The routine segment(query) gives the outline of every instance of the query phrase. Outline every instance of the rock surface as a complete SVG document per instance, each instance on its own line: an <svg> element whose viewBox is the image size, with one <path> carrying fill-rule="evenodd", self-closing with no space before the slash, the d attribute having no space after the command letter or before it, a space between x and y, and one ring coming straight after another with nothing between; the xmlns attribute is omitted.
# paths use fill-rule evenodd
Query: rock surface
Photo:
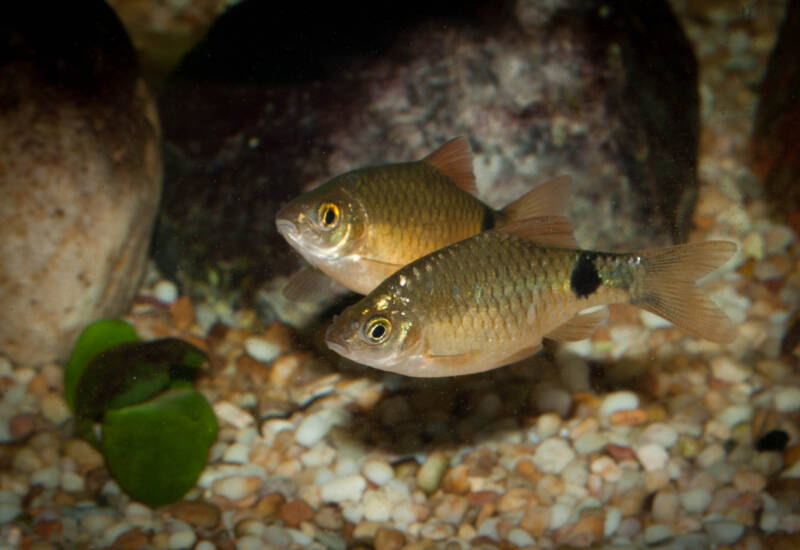
<svg viewBox="0 0 800 550"><path fill-rule="evenodd" d="M633 3L627 8L604 8L579 0L546 3L469 2L446 14L418 1L403 11L408 15L340 6L316 15L324 24L311 23L291 5L276 13L261 2L241 2L218 19L204 42L188 55L166 86L160 103L169 150L164 209L157 235L156 258L163 270L187 284L194 295L207 296L207 287L251 290L298 265L299 261L274 230L274 214L281 203L335 174L368 164L419 159L455 135L467 135L476 154L474 163L481 198L499 208L545 179L562 174L572 175L575 194L570 213L582 246L621 249L667 243L685 235L696 192L694 183L698 136L697 73L692 49L666 2Z"/></svg>
<svg viewBox="0 0 800 550"><path fill-rule="evenodd" d="M22 363L40 363L66 357L79 331L95 318L125 313L136 290L143 269L161 187L161 161L158 120L153 100L138 75L134 52L119 21L102 1L76 3L21 3L10 9L0 23L0 194L0 304L0 352Z"/></svg>

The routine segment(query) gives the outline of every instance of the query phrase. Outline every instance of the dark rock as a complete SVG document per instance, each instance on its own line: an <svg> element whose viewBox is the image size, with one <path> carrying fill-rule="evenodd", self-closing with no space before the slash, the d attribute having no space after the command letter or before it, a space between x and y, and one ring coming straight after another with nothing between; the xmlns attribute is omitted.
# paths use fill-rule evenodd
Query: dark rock
<svg viewBox="0 0 800 550"><path fill-rule="evenodd" d="M166 87L160 105L172 160L168 164L164 205L156 240L156 261L195 293L253 289L299 265L299 260L274 229L274 216L281 203L337 173L367 164L418 159L456 135L468 135L475 153L475 167L482 199L500 208L546 178L565 173L573 176L575 195L571 212L580 245L618 250L667 243L686 234L695 197L695 169L698 139L697 71L691 47L665 1L600 5L579 0L552 2L473 2L456 4L413 2L399 15L348 3L325 9L310 22L299 6L275 9L260 2L242 2L219 19L204 42L186 58Z"/></svg>
<svg viewBox="0 0 800 550"><path fill-rule="evenodd" d="M161 161L157 115L151 96L138 76L134 52L126 34L111 10L99 0L76 3L26 2L5 6L0 26L0 196L0 304L0 351L17 362L38 363L66 357L79 330L95 318L120 315L127 310L141 277L161 186Z"/></svg>
<svg viewBox="0 0 800 550"><path fill-rule="evenodd" d="M800 53L800 0L789 0L776 44L770 56L764 80L761 86L752 139L754 171L764 185L772 211L786 219L787 214L793 221L796 228L800 215L800 157L800 105L797 100L800 95L800 65L797 58Z"/></svg>

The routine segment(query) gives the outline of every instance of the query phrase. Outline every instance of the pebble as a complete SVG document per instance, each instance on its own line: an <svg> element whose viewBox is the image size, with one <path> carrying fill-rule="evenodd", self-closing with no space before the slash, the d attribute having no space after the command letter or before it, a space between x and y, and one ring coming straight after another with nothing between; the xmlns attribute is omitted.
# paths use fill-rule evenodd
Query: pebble
<svg viewBox="0 0 800 550"><path fill-rule="evenodd" d="M334 425L341 425L346 423L347 417L343 409L332 409L324 409L305 417L298 427L295 433L295 439L299 444L310 447L325 437Z"/></svg>
<svg viewBox="0 0 800 550"><path fill-rule="evenodd" d="M239 429L242 429L254 423L255 419L251 414L239 407L227 401L219 401L213 405L213 409L217 417L221 420L230 424Z"/></svg>
<svg viewBox="0 0 800 550"><path fill-rule="evenodd" d="M639 408L639 398L635 393L628 391L619 391L607 394L600 405L599 412L601 419L607 420L615 412Z"/></svg>
<svg viewBox="0 0 800 550"><path fill-rule="evenodd" d="M244 464L248 463L250 448L248 445L236 442L230 445L223 454L223 461L229 463Z"/></svg>
<svg viewBox="0 0 800 550"><path fill-rule="evenodd" d="M616 483L622 477L622 470L618 464L609 456L600 456L592 461L590 468L592 472L601 476L606 481L610 483Z"/></svg>
<svg viewBox="0 0 800 550"><path fill-rule="evenodd" d="M33 473L30 478L30 485L41 485L47 489L54 489L59 486L60 478L61 477L59 468L54 466L44 468L40 469Z"/></svg>
<svg viewBox="0 0 800 550"><path fill-rule="evenodd" d="M155 298L165 304L172 304L177 299L179 294L177 285L171 281L167 280L160 280L153 289Z"/></svg>
<svg viewBox="0 0 800 550"><path fill-rule="evenodd" d="M733 544L741 538L744 532L744 526L738 523L726 521L712 521L704 524L704 529L709 536L712 542L716 545L726 545Z"/></svg>
<svg viewBox="0 0 800 550"><path fill-rule="evenodd" d="M368 480L378 486L383 486L394 477L394 471L390 464L384 460L380 459L370 459L365 462L362 468L362 472Z"/></svg>
<svg viewBox="0 0 800 550"><path fill-rule="evenodd" d="M726 356L718 356L711 360L710 364L712 373L716 379L733 384L739 383L748 379L750 375L750 369Z"/></svg>
<svg viewBox="0 0 800 550"><path fill-rule="evenodd" d="M753 418L754 411L752 406L748 405L732 405L722 410L717 417L721 422L732 428L740 424L748 422Z"/></svg>
<svg viewBox="0 0 800 550"><path fill-rule="evenodd" d="M364 493L363 501L365 513L365 518L369 521L381 522L390 520L391 515L392 503L383 491L369 490Z"/></svg>
<svg viewBox="0 0 800 550"><path fill-rule="evenodd" d="M236 550L261 550L265 547L264 542L260 537L256 537L251 535L247 535L239 538L236 542Z"/></svg>
<svg viewBox="0 0 800 550"><path fill-rule="evenodd" d="M622 514L619 508L613 507L607 507L606 512L604 526L604 536L608 537L613 535L619 527L622 520Z"/></svg>
<svg viewBox="0 0 800 550"><path fill-rule="evenodd" d="M670 425L662 423L653 423L643 430L639 437L639 444L656 443L665 449L669 449L677 443L679 437L677 431Z"/></svg>
<svg viewBox="0 0 800 550"><path fill-rule="evenodd" d="M532 546L535 544L535 540L525 531L523 529L515 528L509 532L507 536L507 540L516 546L522 548Z"/></svg>
<svg viewBox="0 0 800 550"><path fill-rule="evenodd" d="M351 501L356 502L360 501L362 494L366 488L367 484L366 480L360 475L349 475L334 479L322 485L321 490L322 501L339 503L345 501Z"/></svg>
<svg viewBox="0 0 800 550"><path fill-rule="evenodd" d="M519 524L521 528L537 537L542 535L551 526L552 514L550 507L540 506L535 504L528 507Z"/></svg>
<svg viewBox="0 0 800 550"><path fill-rule="evenodd" d="M295 527L299 525L303 522L309 520L313 517L314 511L311 507L304 499L296 498L283 503L280 507L279 514L281 518L288 526Z"/></svg>
<svg viewBox="0 0 800 550"><path fill-rule="evenodd" d="M467 499L459 495L445 494L433 510L434 515L443 521L455 524L460 524L467 510L469 504Z"/></svg>
<svg viewBox="0 0 800 550"><path fill-rule="evenodd" d="M538 445L532 459L537 468L545 473L560 473L576 456L574 451L564 439L558 438L551 438Z"/></svg>
<svg viewBox="0 0 800 550"><path fill-rule="evenodd" d="M72 417L72 413L66 403L64 399L60 394L53 392L48 392L40 399L40 405L43 417L55 425L60 425Z"/></svg>
<svg viewBox="0 0 800 550"><path fill-rule="evenodd" d="M697 465L705 469L710 467L724 458L725 452L721 444L717 443L713 443L701 451L697 457L696 460Z"/></svg>
<svg viewBox="0 0 800 550"><path fill-rule="evenodd" d="M219 507L214 504L203 501L194 501L185 500L172 504L169 508L169 514L176 518L193 526L203 529L211 529L217 526L220 520L221 514Z"/></svg>
<svg viewBox="0 0 800 550"><path fill-rule="evenodd" d="M441 452L432 452L421 466L416 475L417 485L426 493L430 494L437 490L449 464L449 460L445 454Z"/></svg>
<svg viewBox="0 0 800 550"><path fill-rule="evenodd" d="M74 472L63 472L61 476L61 482L60 480L61 488L65 491L75 493L83 491L85 487L85 481L84 477Z"/></svg>
<svg viewBox="0 0 800 550"><path fill-rule="evenodd" d="M374 550L399 550L405 546L405 536L402 531L395 529L380 528L376 533L374 540Z"/></svg>
<svg viewBox="0 0 800 550"><path fill-rule="evenodd" d="M678 519L680 503L679 497L674 491L660 490L656 494L653 500L652 509L653 519L657 522L667 524L671 523Z"/></svg>
<svg viewBox="0 0 800 550"><path fill-rule="evenodd" d="M230 476L217 479L212 483L211 488L214 493L218 495L234 501L253 495L261 488L263 481L260 477L254 476Z"/></svg>
<svg viewBox="0 0 800 550"><path fill-rule="evenodd" d="M560 429L562 421L558 415L554 413L546 413L539 416L536 423L536 435L538 436L538 440L541 441L548 439L556 434Z"/></svg>
<svg viewBox="0 0 800 550"><path fill-rule="evenodd" d="M191 548L196 541L196 536L193 531L184 529L173 533L170 535L168 543L170 550L181 550Z"/></svg>
<svg viewBox="0 0 800 550"><path fill-rule="evenodd" d="M0 525L7 523L13 520L22 513L21 498L13 492L6 490L0 490Z"/></svg>
<svg viewBox="0 0 800 550"><path fill-rule="evenodd" d="M646 471L649 471L663 469L666 465L669 456L664 447L657 443L648 443L636 449L636 456Z"/></svg>
<svg viewBox="0 0 800 550"><path fill-rule="evenodd" d="M573 508L567 504L557 503L551 507L551 510L549 529L558 529L566 524L569 520Z"/></svg>
<svg viewBox="0 0 800 550"><path fill-rule="evenodd" d="M247 354L258 361L265 363L270 363L283 352L282 351L281 346L273 342L263 338L254 336L246 339L244 345Z"/></svg>
<svg viewBox="0 0 800 550"><path fill-rule="evenodd" d="M800 410L800 388L796 387L787 387L778 390L775 392L774 397L775 406L778 411L785 413L795 412Z"/></svg>
<svg viewBox="0 0 800 550"><path fill-rule="evenodd" d="M644 532L644 539L646 544L653 545L661 542L673 536L674 533L672 528L668 525L653 524L647 527Z"/></svg>
<svg viewBox="0 0 800 550"><path fill-rule="evenodd" d="M194 550L216 550L216 547L212 542L205 540L198 542L196 546L195 544Z"/></svg>
<svg viewBox="0 0 800 550"><path fill-rule="evenodd" d="M99 509L86 514L80 521L80 528L91 534L98 534L104 531L114 524L116 520L111 513L104 512Z"/></svg>
<svg viewBox="0 0 800 550"><path fill-rule="evenodd" d="M691 514L701 514L708 508L712 500L712 495L710 491L706 489L695 489L684 492L680 496L681 505L685 510Z"/></svg>
<svg viewBox="0 0 800 550"><path fill-rule="evenodd" d="M608 442L608 437L604 433L598 432L591 432L580 435L573 443L576 452L581 455L593 453L602 449Z"/></svg>

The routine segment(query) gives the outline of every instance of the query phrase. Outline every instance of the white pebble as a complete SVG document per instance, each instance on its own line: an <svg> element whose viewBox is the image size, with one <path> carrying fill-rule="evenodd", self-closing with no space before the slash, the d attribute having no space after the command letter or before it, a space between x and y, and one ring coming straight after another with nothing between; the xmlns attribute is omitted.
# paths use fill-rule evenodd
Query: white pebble
<svg viewBox="0 0 800 550"><path fill-rule="evenodd" d="M60 425L67 420L72 417L72 413L66 403L62 396L54 392L49 392L42 397L40 404L42 413L45 419L56 425Z"/></svg>
<svg viewBox="0 0 800 550"><path fill-rule="evenodd" d="M213 409L217 417L221 420L229 423L237 428L242 429L253 423L255 419L250 413L226 401L222 401L213 405Z"/></svg>
<svg viewBox="0 0 800 550"><path fill-rule="evenodd" d="M672 426L662 423L653 423L646 428L641 434L638 441L642 444L651 443L655 443L666 449L671 448L678 440L678 433Z"/></svg>
<svg viewBox="0 0 800 550"><path fill-rule="evenodd" d="M281 352L281 347L273 342L264 339L259 337L250 337L245 340L244 345L246 353L258 361L265 363L271 363Z"/></svg>
<svg viewBox="0 0 800 550"><path fill-rule="evenodd" d="M656 443L649 443L640 447L635 451L638 459L646 471L650 471L662 469L664 468L669 457L664 447Z"/></svg>
<svg viewBox="0 0 800 550"><path fill-rule="evenodd" d="M241 443L233 443L228 447L223 456L223 461L230 463L244 464L248 463L250 447Z"/></svg>
<svg viewBox="0 0 800 550"><path fill-rule="evenodd" d="M292 539L287 530L277 525L271 525L266 528L263 537L266 542L280 548L288 547L292 543Z"/></svg>
<svg viewBox="0 0 800 550"><path fill-rule="evenodd" d="M540 441L548 439L557 433L562 423L561 419L556 413L546 413L538 416L536 423L536 434Z"/></svg>
<svg viewBox="0 0 800 550"><path fill-rule="evenodd" d="M592 453L601 450L608 442L608 436L601 432L590 432L580 435L574 442L574 449L581 455Z"/></svg>
<svg viewBox="0 0 800 550"><path fill-rule="evenodd" d="M263 480L257 477L251 476L240 476L234 475L217 479L212 484L212 489L214 493L227 499L235 501L253 494L260 489L263 484Z"/></svg>
<svg viewBox="0 0 800 550"><path fill-rule="evenodd" d="M92 511L82 518L80 524L82 529L91 534L96 534L104 531L110 527L115 522L115 518L109 513L104 513L100 511Z"/></svg>
<svg viewBox="0 0 800 550"><path fill-rule="evenodd" d="M191 548L196 541L196 534L191 530L181 530L170 535L168 545L170 550L181 550Z"/></svg>
<svg viewBox="0 0 800 550"><path fill-rule="evenodd" d="M350 475L335 479L324 484L321 488L321 495L323 500L327 502L336 502L351 501L358 502L367 485L366 480L360 475Z"/></svg>
<svg viewBox="0 0 800 550"><path fill-rule="evenodd" d="M250 535L239 537L236 543L236 550L260 550L264 548L264 541L260 538Z"/></svg>
<svg viewBox="0 0 800 550"><path fill-rule="evenodd" d="M36 471L31 476L30 481L30 485L41 485L47 489L54 489L58 487L60 479L60 472L58 468L54 466L50 466Z"/></svg>
<svg viewBox="0 0 800 550"><path fill-rule="evenodd" d="M385 461L381 459L372 459L365 462L362 469L364 476L371 482L379 486L383 486L394 477L394 472L391 466Z"/></svg>
<svg viewBox="0 0 800 550"><path fill-rule="evenodd" d="M781 412L788 413L800 410L800 388L794 387L788 387L777 390L774 395L775 407Z"/></svg>
<svg viewBox="0 0 800 550"><path fill-rule="evenodd" d="M84 490L85 484L84 478L80 475L74 472L63 472L61 476L61 486L64 491L69 492L79 492Z"/></svg>
<svg viewBox="0 0 800 550"><path fill-rule="evenodd" d="M535 544L534 540L527 532L522 529L518 528L514 528L508 533L507 540L516 546L522 548L532 546Z"/></svg>
<svg viewBox="0 0 800 550"><path fill-rule="evenodd" d="M704 524L704 529L708 534L712 541L717 545L727 545L732 544L741 538L744 532L744 526L740 524L729 521L715 521Z"/></svg>
<svg viewBox="0 0 800 550"><path fill-rule="evenodd" d="M194 548L194 550L216 550L216 546L211 542L207 540L205 540L198 542L198 543Z"/></svg>
<svg viewBox="0 0 800 550"><path fill-rule="evenodd" d="M553 412L562 417L566 417L572 406L572 397L570 393L561 388L542 384L534 390L533 402L535 403L538 410L544 412Z"/></svg>
<svg viewBox="0 0 800 550"><path fill-rule="evenodd" d="M620 525L622 518L621 509L614 507L608 507L606 511L604 526L604 536L608 537L614 534Z"/></svg>
<svg viewBox="0 0 800 550"><path fill-rule="evenodd" d="M734 405L726 408L718 414L718 419L723 423L732 428L744 422L748 422L752 419L754 412L753 407L749 405Z"/></svg>
<svg viewBox="0 0 800 550"><path fill-rule="evenodd" d="M364 507L365 517L368 521L380 522L389 520L391 516L392 503L383 491L369 490L364 493L363 503Z"/></svg>
<svg viewBox="0 0 800 550"><path fill-rule="evenodd" d="M295 435L295 439L299 444L310 447L325 437L333 426L338 424L342 424L346 422L345 412L341 409L324 409L305 417L298 427Z"/></svg>
<svg viewBox="0 0 800 550"><path fill-rule="evenodd" d="M300 457L301 462L308 468L316 468L332 464L336 456L336 451L332 447L321 442L319 442L312 446L307 452L303 453Z"/></svg>
<svg viewBox="0 0 800 550"><path fill-rule="evenodd" d="M599 411L600 418L606 419L615 412L625 410L635 409L639 407L639 398L635 393L628 391L618 391L606 395L602 402Z"/></svg>
<svg viewBox="0 0 800 550"><path fill-rule="evenodd" d="M313 538L301 531L296 529L287 529L286 531L292 539L295 544L302 548L309 548L313 542Z"/></svg>
<svg viewBox="0 0 800 550"><path fill-rule="evenodd" d="M493 539L498 539L497 524L500 519L499 517L490 517L483 520L478 527L477 535L484 536Z"/></svg>
<svg viewBox="0 0 800 550"><path fill-rule="evenodd" d="M688 512L691 514L699 514L704 512L708 507L711 504L712 498L711 492L706 489L695 489L684 492L680 496L681 506Z"/></svg>
<svg viewBox="0 0 800 550"><path fill-rule="evenodd" d="M161 280L154 286L154 297L164 304L172 304L178 297L178 288L172 281L166 280Z"/></svg>
<svg viewBox="0 0 800 550"><path fill-rule="evenodd" d="M0 525L7 523L13 520L22 513L21 498L13 492L6 490L0 490Z"/></svg>
<svg viewBox="0 0 800 550"><path fill-rule="evenodd" d="M560 438L551 438L538 445L532 459L534 463L542 472L549 473L559 473L575 458L576 454L566 441Z"/></svg>
<svg viewBox="0 0 800 550"><path fill-rule="evenodd" d="M568 522L572 511L572 507L566 504L558 503L551 507L550 529L553 530L560 528Z"/></svg>
<svg viewBox="0 0 800 550"><path fill-rule="evenodd" d="M653 524L647 527L644 533L644 537L646 544L651 545L656 544L669 538L674 535L672 528L668 525Z"/></svg>
<svg viewBox="0 0 800 550"><path fill-rule="evenodd" d="M711 360L711 369L713 376L719 380L733 384L745 381L750 375L750 369L743 365L734 361L728 357L724 356L718 356Z"/></svg>
<svg viewBox="0 0 800 550"><path fill-rule="evenodd" d="M696 464L703 468L708 468L723 459L725 455L725 451L721 444L715 443L709 445L696 457Z"/></svg>

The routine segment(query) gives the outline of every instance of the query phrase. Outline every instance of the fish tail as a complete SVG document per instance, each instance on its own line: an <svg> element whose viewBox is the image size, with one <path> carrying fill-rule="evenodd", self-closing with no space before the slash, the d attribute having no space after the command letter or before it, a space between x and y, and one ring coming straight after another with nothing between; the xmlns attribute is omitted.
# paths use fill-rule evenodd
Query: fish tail
<svg viewBox="0 0 800 550"><path fill-rule="evenodd" d="M736 333L729 319L695 284L698 279L723 265L737 251L737 245L729 241L707 241L680 245L639 253L644 267L644 278L641 286L632 298L632 303L670 321L688 333L719 343L730 343L735 337Z"/></svg>

